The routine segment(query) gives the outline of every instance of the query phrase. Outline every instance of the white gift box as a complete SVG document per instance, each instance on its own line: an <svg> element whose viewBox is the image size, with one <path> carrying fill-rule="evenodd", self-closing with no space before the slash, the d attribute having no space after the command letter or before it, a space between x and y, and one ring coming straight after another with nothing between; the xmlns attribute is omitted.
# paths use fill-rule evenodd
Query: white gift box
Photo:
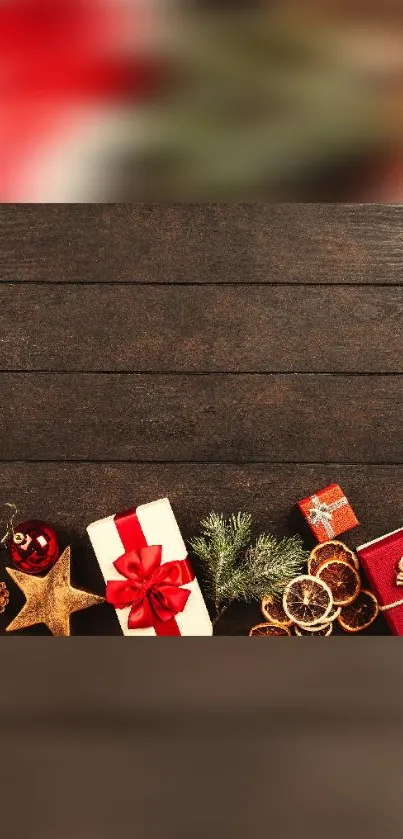
<svg viewBox="0 0 403 839"><path fill-rule="evenodd" d="M165 498L137 507L135 511L143 534L148 545L162 545L162 564L168 562L186 560L187 551L169 500ZM112 515L89 525L87 531L96 555L105 582L124 579L114 566L114 562L126 552L115 521L116 517ZM184 609L174 617L181 635L186 636L209 636L213 634L211 621L197 580L195 578L181 587L191 591ZM153 636L157 634L154 628L136 629L128 629L128 619L131 606L115 610L124 635Z"/></svg>

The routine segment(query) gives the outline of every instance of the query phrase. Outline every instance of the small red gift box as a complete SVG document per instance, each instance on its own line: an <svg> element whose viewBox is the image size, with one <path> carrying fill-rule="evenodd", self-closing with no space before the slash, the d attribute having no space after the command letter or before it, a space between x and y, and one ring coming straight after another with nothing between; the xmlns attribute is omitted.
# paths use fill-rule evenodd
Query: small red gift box
<svg viewBox="0 0 403 839"><path fill-rule="evenodd" d="M332 484L315 494L306 498L299 502L298 506L312 531L319 542L324 542L334 538L340 534L357 526L359 522L353 510L339 485Z"/></svg>
<svg viewBox="0 0 403 839"><path fill-rule="evenodd" d="M403 636L403 527L357 548L357 552L370 585L380 604L380 608L393 635Z"/></svg>

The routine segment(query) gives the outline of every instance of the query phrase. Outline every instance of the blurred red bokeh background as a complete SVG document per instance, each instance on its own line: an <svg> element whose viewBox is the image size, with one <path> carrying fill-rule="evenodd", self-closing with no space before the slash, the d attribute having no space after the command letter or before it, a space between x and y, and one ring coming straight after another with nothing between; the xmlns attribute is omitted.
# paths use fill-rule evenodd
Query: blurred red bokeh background
<svg viewBox="0 0 403 839"><path fill-rule="evenodd" d="M399 4L337 0L285 0L281 3L178 2L163 0L5 0L0 5L0 201L9 201L178 200L347 200L400 201L403 197L403 158L401 149L403 70L403 12Z"/></svg>

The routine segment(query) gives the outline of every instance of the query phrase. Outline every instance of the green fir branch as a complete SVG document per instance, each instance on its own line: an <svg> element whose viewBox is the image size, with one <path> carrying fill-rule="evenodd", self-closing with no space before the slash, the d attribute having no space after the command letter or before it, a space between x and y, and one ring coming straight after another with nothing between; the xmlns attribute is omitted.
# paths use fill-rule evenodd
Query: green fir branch
<svg viewBox="0 0 403 839"><path fill-rule="evenodd" d="M213 512L201 522L202 535L191 542L192 549L201 562L204 577L206 597L214 604L217 620L234 600L242 600L246 602L259 601L266 596L280 598L287 583L301 571L308 554L303 549L302 540L297 536L278 540L270 535L262 534L252 543L251 539L252 519L249 514L239 513L226 519L222 515Z"/></svg>

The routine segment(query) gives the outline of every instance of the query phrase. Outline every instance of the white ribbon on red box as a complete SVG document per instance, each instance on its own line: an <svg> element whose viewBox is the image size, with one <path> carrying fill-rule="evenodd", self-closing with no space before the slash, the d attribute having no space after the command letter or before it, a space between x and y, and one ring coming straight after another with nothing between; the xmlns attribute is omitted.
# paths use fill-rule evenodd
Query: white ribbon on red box
<svg viewBox="0 0 403 839"><path fill-rule="evenodd" d="M308 516L309 520L315 527L319 525L323 526L328 537L332 539L335 534L332 525L332 520L333 512L348 504L348 499L344 496L330 504L321 500L316 494L311 497L312 506L308 512Z"/></svg>

